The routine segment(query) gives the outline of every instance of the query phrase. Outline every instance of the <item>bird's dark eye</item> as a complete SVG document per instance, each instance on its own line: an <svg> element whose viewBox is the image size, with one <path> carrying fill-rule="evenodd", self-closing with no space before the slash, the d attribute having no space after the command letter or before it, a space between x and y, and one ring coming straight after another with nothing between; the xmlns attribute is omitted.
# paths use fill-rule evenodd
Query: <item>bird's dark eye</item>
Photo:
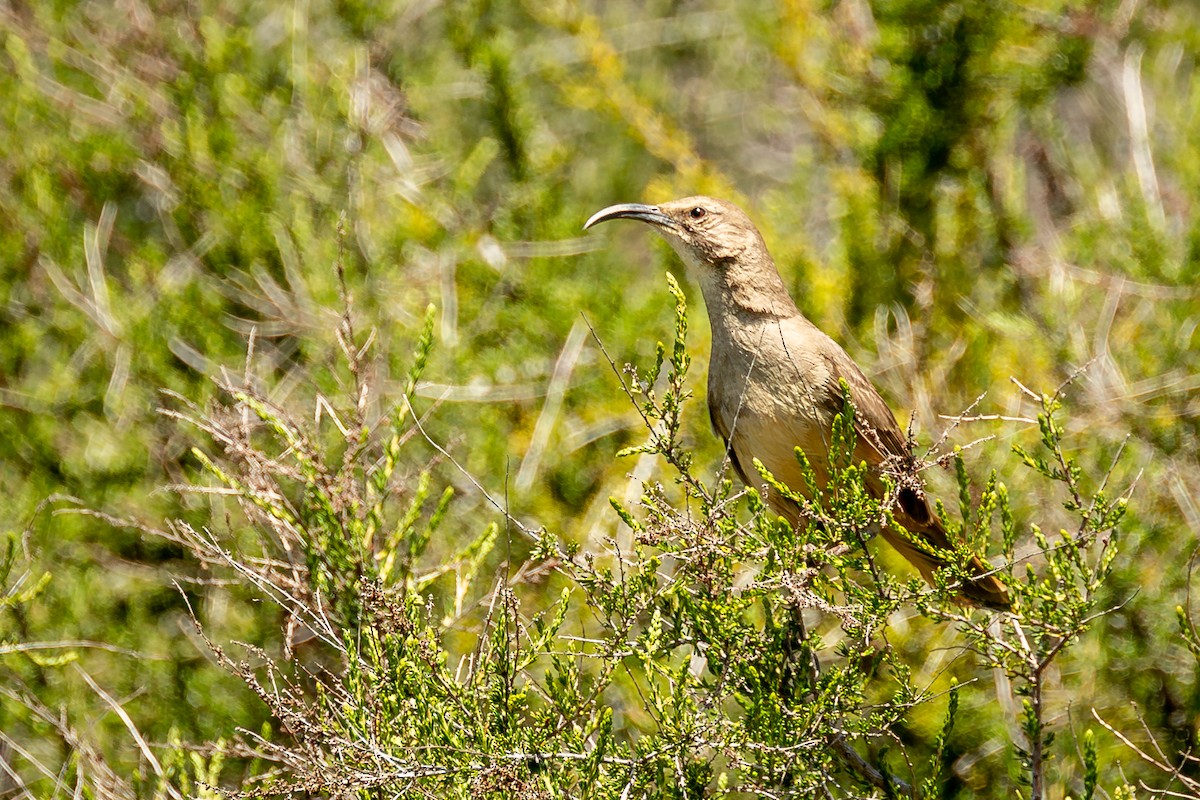
<svg viewBox="0 0 1200 800"><path fill-rule="evenodd" d="M697 220L704 217L707 212L703 207L693 207L689 212L690 217Z"/></svg>

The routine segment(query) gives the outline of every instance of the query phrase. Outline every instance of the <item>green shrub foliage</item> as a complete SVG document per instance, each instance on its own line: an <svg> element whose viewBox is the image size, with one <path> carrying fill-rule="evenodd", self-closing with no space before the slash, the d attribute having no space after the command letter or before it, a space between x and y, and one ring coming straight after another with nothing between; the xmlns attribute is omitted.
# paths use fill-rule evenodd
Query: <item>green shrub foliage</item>
<svg viewBox="0 0 1200 800"><path fill-rule="evenodd" d="M1052 0L1015 4L920 0L755 3L313 0L291 3L12 2L0 8L0 702L0 796L181 797L302 793L336 796L1143 797L1162 791L1199 798L1196 610L1189 589L1200 514L1197 287L1200 263L1198 66L1200 6L1186 0ZM912 431L913 459L958 547L933 588L874 540L890 503L870 497L848 455L797 531L770 516L761 489L808 494L761 471L751 488L736 483L699 402L707 329L688 280L661 281L677 260L643 231L580 232L590 212L617 201L657 201L698 193L731 198L755 218L799 307L852 353ZM1014 600L1008 615L963 608L953 597L973 554L991 561ZM853 452L852 405L830 433L839 450Z"/></svg>

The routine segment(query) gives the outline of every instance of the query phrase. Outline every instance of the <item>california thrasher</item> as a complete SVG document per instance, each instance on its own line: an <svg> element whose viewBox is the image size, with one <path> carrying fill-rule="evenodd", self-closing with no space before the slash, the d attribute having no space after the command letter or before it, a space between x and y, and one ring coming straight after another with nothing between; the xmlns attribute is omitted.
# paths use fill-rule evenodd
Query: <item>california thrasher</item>
<svg viewBox="0 0 1200 800"><path fill-rule="evenodd" d="M708 402L713 426L725 441L734 468L747 485L760 484L752 462L757 458L779 481L799 492L806 485L793 449L800 447L811 465L819 487L826 486L829 474L829 440L833 419L845 406L841 381L847 384L855 412L856 443L853 462L868 464L867 486L878 497L884 497L883 470L902 478L894 495L893 518L916 538L943 552L954 548L913 470L894 469L911 461L910 447L887 404L845 350L802 315L789 295L758 230L743 211L728 202L700 196L658 205L620 204L603 209L588 219L584 229L608 220L627 218L650 223L671 245L700 284L710 318L713 338L708 380ZM970 568L976 577L958 588L962 598L997 610L1009 607L1007 591L980 559L972 558ZM885 526L881 535L929 581L945 560L918 547L905 535ZM766 498L772 509L794 525L802 519L800 506L770 490Z"/></svg>

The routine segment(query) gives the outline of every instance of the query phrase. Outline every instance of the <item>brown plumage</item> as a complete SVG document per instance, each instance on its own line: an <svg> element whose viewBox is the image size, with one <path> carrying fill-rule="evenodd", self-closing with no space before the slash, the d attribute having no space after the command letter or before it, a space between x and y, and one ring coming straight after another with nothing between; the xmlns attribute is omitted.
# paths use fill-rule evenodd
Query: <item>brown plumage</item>
<svg viewBox="0 0 1200 800"><path fill-rule="evenodd" d="M762 238L745 213L730 203L706 197L691 197L660 205L625 204L608 207L589 219L584 228L609 220L628 217L650 223L674 248L701 285L713 330L708 382L708 401L714 428L726 442L735 469L747 484L761 484L752 462L756 457L776 478L799 492L805 486L793 448L802 448L821 486L829 479L828 442L834 416L844 408L841 380L847 383L855 408L856 442L854 461L869 466L868 486L878 497L883 495L882 469L910 458L910 448L888 405L847 353L799 312L783 283ZM896 494L894 517L914 536L942 550L954 549L914 473ZM976 558L970 564L977 577L959 589L964 599L996 609L1008 608L1008 595L987 564ZM904 535L885 527L881 535L928 579L946 562L914 546ZM766 498L774 510L794 524L801 518L799 506L771 491Z"/></svg>

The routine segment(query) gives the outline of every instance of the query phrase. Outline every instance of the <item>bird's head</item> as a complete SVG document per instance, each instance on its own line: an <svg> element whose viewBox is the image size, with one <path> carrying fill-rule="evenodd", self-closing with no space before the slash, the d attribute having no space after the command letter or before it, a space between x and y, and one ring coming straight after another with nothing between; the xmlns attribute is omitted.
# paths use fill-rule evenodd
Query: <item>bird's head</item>
<svg viewBox="0 0 1200 800"><path fill-rule="evenodd" d="M615 219L636 219L650 224L671 244L673 248L690 267L702 269L718 269L748 254L765 250L761 236L754 225L742 210L728 202L704 196L694 196L658 205L630 204L613 205L594 214L583 227L586 229L603 222Z"/></svg>
<svg viewBox="0 0 1200 800"><path fill-rule="evenodd" d="M795 307L786 291L758 230L742 210L729 202L703 196L694 196L658 205L628 203L610 206L594 214L584 225L585 229L612 219L634 219L648 223L664 237L698 279L710 309L734 306L757 313L785 314L794 311Z"/></svg>

